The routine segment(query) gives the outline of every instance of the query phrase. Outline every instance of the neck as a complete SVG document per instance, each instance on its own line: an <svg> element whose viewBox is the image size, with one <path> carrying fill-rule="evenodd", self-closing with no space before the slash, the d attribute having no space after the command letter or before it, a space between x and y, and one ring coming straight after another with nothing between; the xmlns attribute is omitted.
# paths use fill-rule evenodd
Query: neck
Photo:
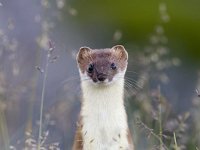
<svg viewBox="0 0 200 150"><path fill-rule="evenodd" d="M113 138L118 138L120 134L123 139L119 142L126 146L127 146L127 129L128 129L126 112L125 111L123 96L124 94L123 90L124 86L124 80L120 79L114 83L107 86L97 86L90 84L92 83L84 82L82 84L83 100L82 105L81 112L83 127L82 134L88 133L83 139L85 144L83 149L92 149L95 147L98 150L104 147L108 146L111 150L115 149L118 145L113 142ZM109 144L109 142L113 143L112 148L105 144ZM92 147L91 142L94 138L96 142L93 142L93 148Z"/></svg>
<svg viewBox="0 0 200 150"><path fill-rule="evenodd" d="M98 111L102 111L100 108L103 107L105 110L105 104L107 109L112 110L117 107L121 107L124 108L124 99L123 101L124 93L124 81L122 80L120 80L115 83L108 85L105 86L105 85L100 86L91 84L92 83L84 82L82 84L83 104L82 102L83 107L86 106L91 108L89 109L100 109L100 110Z"/></svg>

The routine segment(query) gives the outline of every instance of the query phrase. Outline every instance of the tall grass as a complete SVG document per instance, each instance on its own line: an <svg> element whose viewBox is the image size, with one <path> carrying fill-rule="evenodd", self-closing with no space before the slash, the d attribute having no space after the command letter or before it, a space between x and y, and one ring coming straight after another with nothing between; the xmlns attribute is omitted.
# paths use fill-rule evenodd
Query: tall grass
<svg viewBox="0 0 200 150"><path fill-rule="evenodd" d="M48 68L50 59L53 49L54 48L50 45L52 45L49 41L49 50L47 52L46 59L46 63L44 71L44 75L42 87L42 93L41 100L40 111L40 115L39 128L38 143L38 148L36 149L40 150L41 144L42 132L43 116L44 100L45 95L46 83L48 71Z"/></svg>
<svg viewBox="0 0 200 150"><path fill-rule="evenodd" d="M49 132L45 132L44 137L43 134L43 116L44 102L45 96L46 84L48 73L49 64L50 62L54 62L57 58L57 56L53 58L52 59L52 54L55 48L52 42L50 40L49 43L49 49L47 50L45 66L44 70L37 66L36 67L37 70L44 74L42 86L42 91L40 107L40 111L39 128L37 147L37 150L41 150L41 146L45 147L44 146L44 144L48 136ZM55 148L57 149L57 144L54 146L56 146Z"/></svg>

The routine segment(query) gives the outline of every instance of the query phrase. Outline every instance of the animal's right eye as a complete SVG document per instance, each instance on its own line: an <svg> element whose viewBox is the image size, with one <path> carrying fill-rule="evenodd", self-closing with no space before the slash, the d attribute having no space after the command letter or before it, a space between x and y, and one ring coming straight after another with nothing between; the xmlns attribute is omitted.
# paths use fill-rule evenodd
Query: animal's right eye
<svg viewBox="0 0 200 150"><path fill-rule="evenodd" d="M94 65L93 64L89 64L87 71L88 73L92 73L94 69Z"/></svg>

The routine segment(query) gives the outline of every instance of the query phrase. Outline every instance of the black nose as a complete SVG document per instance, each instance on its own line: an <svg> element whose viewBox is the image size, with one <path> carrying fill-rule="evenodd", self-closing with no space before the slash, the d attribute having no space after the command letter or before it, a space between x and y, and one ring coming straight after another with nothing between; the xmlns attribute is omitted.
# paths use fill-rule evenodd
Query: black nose
<svg viewBox="0 0 200 150"><path fill-rule="evenodd" d="M102 74L98 74L100 75L97 75L97 79L102 82L106 79L106 75Z"/></svg>
<svg viewBox="0 0 200 150"><path fill-rule="evenodd" d="M103 77L98 77L98 80L102 82L103 81L107 78Z"/></svg>

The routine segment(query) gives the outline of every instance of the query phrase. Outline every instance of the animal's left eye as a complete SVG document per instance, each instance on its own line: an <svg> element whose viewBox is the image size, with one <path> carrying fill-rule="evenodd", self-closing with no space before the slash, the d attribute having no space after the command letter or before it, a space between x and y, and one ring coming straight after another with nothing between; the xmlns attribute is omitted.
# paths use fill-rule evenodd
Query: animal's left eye
<svg viewBox="0 0 200 150"><path fill-rule="evenodd" d="M112 63L111 65L111 69L114 70L116 70L117 67L115 63Z"/></svg>

